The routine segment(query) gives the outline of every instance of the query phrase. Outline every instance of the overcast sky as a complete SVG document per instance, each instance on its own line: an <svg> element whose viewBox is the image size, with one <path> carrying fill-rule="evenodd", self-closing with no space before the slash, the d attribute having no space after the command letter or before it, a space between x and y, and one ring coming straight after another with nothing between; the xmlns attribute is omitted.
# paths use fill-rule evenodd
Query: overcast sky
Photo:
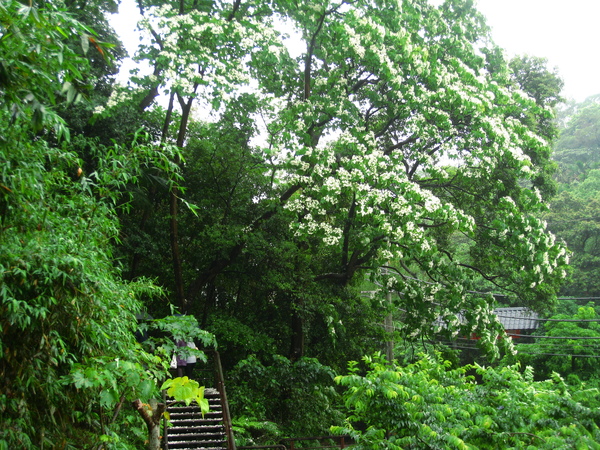
<svg viewBox="0 0 600 450"><path fill-rule="evenodd" d="M507 50L510 56L527 54L533 56L547 57L550 67L556 67L565 82L563 96L580 101L591 95L600 94L600 0L476 0L479 9L486 17L496 43Z"/></svg>
<svg viewBox="0 0 600 450"><path fill-rule="evenodd" d="M486 17L496 43L505 49L509 56L526 55L544 57L548 59L550 67L556 67L565 84L563 96L580 101L591 95L600 94L600 0L476 0L479 9ZM137 37L131 37L135 26L137 11L132 0L121 0L119 19L112 22L130 50L138 44ZM441 0L430 0L436 4Z"/></svg>

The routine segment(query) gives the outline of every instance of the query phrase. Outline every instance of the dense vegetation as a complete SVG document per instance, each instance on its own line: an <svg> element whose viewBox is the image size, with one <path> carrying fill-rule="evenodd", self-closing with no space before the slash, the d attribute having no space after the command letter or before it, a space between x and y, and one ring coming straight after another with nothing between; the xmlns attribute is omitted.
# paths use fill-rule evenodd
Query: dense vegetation
<svg viewBox="0 0 600 450"><path fill-rule="evenodd" d="M548 230L545 222L574 249L574 276L568 294L593 296L594 288L581 271L594 270L594 219L562 230L556 224L570 213L579 222L583 210L594 207L596 173L592 146L579 134L593 105L574 116L560 138L559 182L577 180L577 184L559 184L555 210L546 206L557 190L550 148L558 133L552 112L560 100L561 81L539 58L506 59L490 38L485 22L469 0L449 0L436 7L423 0L330 1L324 3L285 1L138 1L143 37L137 56L151 71L132 74L127 85L114 84L123 49L105 17L118 6L111 0L49 2L6 0L0 10L0 448L143 448L147 432L131 401L156 399L174 349L173 339L193 339L207 347L219 343L239 442L276 442L283 437L347 432L362 448L594 448L599 440L597 391L580 383L593 378L593 368L583 367L576 391L552 370L564 370L554 362L530 361L547 380L537 379L526 365L452 367L436 354L418 354L427 339L475 335L485 356L496 363L512 346L492 314L495 292L511 303L550 313L570 270L567 246ZM135 338L139 317L153 316L154 337L141 345ZM373 355L396 342L396 365ZM597 314L592 306L564 313L594 319ZM545 333L572 332L548 326ZM570 149L590 156L581 160Z"/></svg>

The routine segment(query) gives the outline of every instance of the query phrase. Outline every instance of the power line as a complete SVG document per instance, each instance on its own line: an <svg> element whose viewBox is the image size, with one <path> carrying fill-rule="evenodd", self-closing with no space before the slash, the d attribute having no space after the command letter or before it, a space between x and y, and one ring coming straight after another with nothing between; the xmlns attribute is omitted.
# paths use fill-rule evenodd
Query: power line
<svg viewBox="0 0 600 450"><path fill-rule="evenodd" d="M534 346L537 347L545 347L554 348L557 346L563 346L566 344L561 342L555 342L551 340L549 341L544 341L532 343L514 341L516 342L513 342L519 346L526 347ZM577 347L594 349L600 351L600 342L587 341L589 342L577 342Z"/></svg>
<svg viewBox="0 0 600 450"><path fill-rule="evenodd" d="M548 339L571 340L600 340L600 336L591 337L581 336L544 336L532 335L513 333L508 333L507 331L506 335L510 337L523 337L539 339ZM466 340L470 341L476 339L464 338L457 338L457 340Z"/></svg>
<svg viewBox="0 0 600 450"><path fill-rule="evenodd" d="M510 316L499 314L495 314L497 317L508 318L506 319L525 320L551 322L600 322L600 318L596 319L549 319L530 317L526 317Z"/></svg>
<svg viewBox="0 0 600 450"><path fill-rule="evenodd" d="M552 342L537 342L533 343L521 342L514 341L514 344L525 347L535 346L544 347L548 347L552 348L559 344ZM600 351L600 343L582 343L577 345L578 347L594 349ZM456 340L454 341L441 340L438 342L456 342L460 341L463 343L472 342L476 342L475 340L467 338L456 338ZM535 335L530 337L536 337Z"/></svg>
<svg viewBox="0 0 600 450"><path fill-rule="evenodd" d="M528 352L517 351L517 354L529 355L534 356L557 356L566 357L568 356L582 358L589 358L596 359L600 358L600 355L587 355L575 354L557 353L535 352L534 353ZM447 341L437 341L437 343L445 345L455 349L479 350L478 346L467 346L455 345L454 343Z"/></svg>
<svg viewBox="0 0 600 450"><path fill-rule="evenodd" d="M568 356L582 358L591 358L595 359L600 358L600 355L579 355L569 354L547 353L537 353L519 352L518 350L517 354L525 354L535 356L563 356L561 357Z"/></svg>
<svg viewBox="0 0 600 450"><path fill-rule="evenodd" d="M539 339L552 339L575 340L600 340L600 336L594 337L590 337L568 336L543 336L529 335L513 333L507 333L508 336L515 337L527 337Z"/></svg>

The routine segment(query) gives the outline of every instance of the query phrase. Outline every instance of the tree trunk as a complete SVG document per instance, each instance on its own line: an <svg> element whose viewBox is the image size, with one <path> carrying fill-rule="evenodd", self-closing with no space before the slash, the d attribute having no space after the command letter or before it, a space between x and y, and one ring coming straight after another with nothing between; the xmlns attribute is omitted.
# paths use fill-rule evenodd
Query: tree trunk
<svg viewBox="0 0 600 450"><path fill-rule="evenodd" d="M389 364L392 365L394 360L394 346L393 333L394 329L393 322L393 316L391 312L384 318L384 327L386 334L386 339L385 350L386 358ZM386 296L388 304L391 304L391 294L389 291Z"/></svg>
<svg viewBox="0 0 600 450"><path fill-rule="evenodd" d="M292 336L291 337L290 359L293 363L304 356L305 337L304 334L304 321L301 316L301 312L294 308L291 319Z"/></svg>
<svg viewBox="0 0 600 450"><path fill-rule="evenodd" d="M170 200L170 235L176 297L180 312L185 313L187 309L187 305L185 299L181 257L179 248L178 227L178 194L179 192L177 188L172 188L169 194ZM193 97L186 102L181 98L179 99L182 109L182 114L178 132L176 145L180 148L183 148L187 131L187 126L193 102ZM181 161L177 158L175 162L179 165Z"/></svg>
<svg viewBox="0 0 600 450"><path fill-rule="evenodd" d="M185 313L186 309L183 282L181 257L178 242L178 200L176 190L176 188L172 188L169 194L170 206L170 238L172 258L174 276L176 300L181 313Z"/></svg>
<svg viewBox="0 0 600 450"><path fill-rule="evenodd" d="M161 445L160 438L160 421L166 408L165 403L158 403L155 399L151 399L149 404L144 404L138 399L133 402L133 406L140 414L147 426L149 435L148 450L160 450Z"/></svg>

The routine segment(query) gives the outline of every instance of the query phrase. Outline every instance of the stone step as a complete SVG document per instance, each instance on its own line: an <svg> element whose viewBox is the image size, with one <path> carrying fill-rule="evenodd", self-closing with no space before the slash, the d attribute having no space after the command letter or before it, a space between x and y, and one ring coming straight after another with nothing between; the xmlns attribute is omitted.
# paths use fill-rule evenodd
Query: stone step
<svg viewBox="0 0 600 450"><path fill-rule="evenodd" d="M201 434L189 433L189 434L177 436L169 436L168 443L169 449L194 448L192 449L209 447L214 448L226 448L226 441L224 436L208 437Z"/></svg>
<svg viewBox="0 0 600 450"><path fill-rule="evenodd" d="M193 426L207 431L215 429L220 429L223 427L222 422L214 421L207 421L200 419L176 419L170 418L171 428L189 427Z"/></svg>
<svg viewBox="0 0 600 450"><path fill-rule="evenodd" d="M198 433L209 434L224 434L224 426L221 424L213 424L209 425L192 422L193 423L182 423L169 427L169 434L184 433L189 431Z"/></svg>
<svg viewBox="0 0 600 450"><path fill-rule="evenodd" d="M207 450L227 450L227 446L226 443L207 443L203 444L187 443L171 444L169 441L169 449L176 450L190 450L194 449L194 450L198 449Z"/></svg>
<svg viewBox="0 0 600 450"><path fill-rule="evenodd" d="M192 449L213 450L227 450L227 444L223 422L222 408L219 393L214 389L205 389L205 397L209 403L209 412L203 415L196 404L185 405L185 403L173 401L167 402L167 410L169 414L171 425L168 429L167 436L169 449L176 450Z"/></svg>
<svg viewBox="0 0 600 450"><path fill-rule="evenodd" d="M188 407L184 404L177 404L175 405L167 405L167 408L172 411L179 413L193 413L201 410L197 404L190 404ZM217 404L209 404L209 412L214 411L221 411L222 409L221 404L219 403Z"/></svg>
<svg viewBox="0 0 600 450"><path fill-rule="evenodd" d="M200 412L194 413L188 413L184 414L174 413L169 410L169 418L171 422L179 421L184 420L190 420L200 422L209 423L213 423L218 422L223 420L223 415L220 413L205 414L204 417Z"/></svg>
<svg viewBox="0 0 600 450"><path fill-rule="evenodd" d="M224 420L227 406L220 403L224 400L218 390L213 387L205 387L204 392L204 397L208 403L209 412L203 415L198 406L193 403L187 406L181 402L174 402L172 397L166 400L170 426L164 431L166 443L170 450L189 450L193 449L204 450L228 450L228 443ZM212 377L204 376L204 372L197 371L198 378L193 378L201 384L209 385L213 382L223 383L221 365L219 355L216 351L206 353L209 358L206 365L206 369L214 369L214 374L219 380L212 380Z"/></svg>

